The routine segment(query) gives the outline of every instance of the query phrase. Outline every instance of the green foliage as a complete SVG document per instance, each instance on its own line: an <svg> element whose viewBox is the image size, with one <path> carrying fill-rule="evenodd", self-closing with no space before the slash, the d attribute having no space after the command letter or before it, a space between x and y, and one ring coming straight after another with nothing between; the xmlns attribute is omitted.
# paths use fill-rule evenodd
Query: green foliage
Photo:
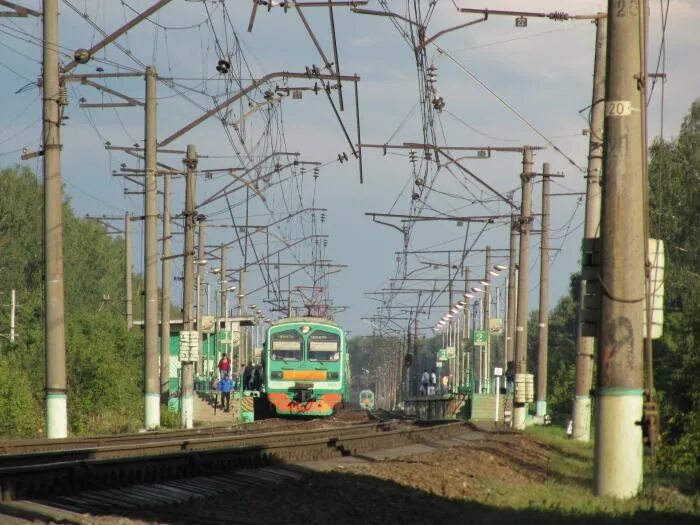
<svg viewBox="0 0 700 525"><path fill-rule="evenodd" d="M348 351L350 358L352 383L351 388L351 399L355 399L361 389L367 388L376 390L377 375L378 371L385 370L399 361L401 344L400 338L394 337L363 336L361 337L353 337L348 340Z"/></svg>
<svg viewBox="0 0 700 525"><path fill-rule="evenodd" d="M37 383L31 379L30 374L22 367L21 362L17 357L16 348L6 348L6 350L0 358L0 412L2 416L0 420L0 435L12 438L19 438L39 434L43 425L41 405L38 395L41 391L41 383Z"/></svg>
<svg viewBox="0 0 700 525"><path fill-rule="evenodd" d="M69 419L73 431L80 433L120 432L137 429L142 420L143 362L139 338L127 332L123 320L108 313L83 311L70 317L67 329L67 336Z"/></svg>
<svg viewBox="0 0 700 525"><path fill-rule="evenodd" d="M700 354L697 349L700 342L700 244L696 242L700 232L700 104L700 99L694 102L681 127L678 137L670 141L657 140L650 149L650 228L652 237L664 239L666 252L664 322L663 338L654 342L654 366L656 386L660 402L662 430L661 466L673 472L689 474L700 483L700 393L697 383L700 372Z"/></svg>
<svg viewBox="0 0 700 525"><path fill-rule="evenodd" d="M577 300L574 293L578 288L581 275L577 273L570 276L570 295L561 297L553 309L549 312L548 323L548 345L547 374L548 388L547 409L554 421L563 422L570 418L575 380L575 367L577 320ZM538 358L538 311L532 311L530 315L528 326L528 370L537 370Z"/></svg>
<svg viewBox="0 0 700 525"><path fill-rule="evenodd" d="M67 378L70 432L97 433L133 430L141 425L143 408L142 393L142 338L138 331L127 334L122 312L124 301L124 239L109 237L100 223L76 217L67 202L64 206L64 250ZM35 175L26 168L0 169L0 183L4 189L0 196L0 291L3 303L8 303L9 290L16 289L17 307L16 323L17 341L10 345L0 338L0 409L3 415L0 425L0 435L10 437L35 437L41 435L43 424L44 380L44 345L42 225L42 188ZM3 307L0 311L1 326L9 326L9 309ZM135 291L141 279L135 279Z"/></svg>

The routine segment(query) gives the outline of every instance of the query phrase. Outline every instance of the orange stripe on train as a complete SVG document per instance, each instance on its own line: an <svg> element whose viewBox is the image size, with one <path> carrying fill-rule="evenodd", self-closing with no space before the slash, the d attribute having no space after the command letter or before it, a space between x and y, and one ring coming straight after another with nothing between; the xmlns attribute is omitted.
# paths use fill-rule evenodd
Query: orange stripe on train
<svg viewBox="0 0 700 525"><path fill-rule="evenodd" d="M282 370L282 380L327 380L327 372L324 370Z"/></svg>

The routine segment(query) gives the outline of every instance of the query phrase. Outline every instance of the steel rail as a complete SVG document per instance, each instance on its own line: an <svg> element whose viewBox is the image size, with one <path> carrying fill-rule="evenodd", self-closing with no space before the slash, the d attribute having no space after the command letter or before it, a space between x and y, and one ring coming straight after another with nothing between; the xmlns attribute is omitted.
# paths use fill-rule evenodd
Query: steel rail
<svg viewBox="0 0 700 525"><path fill-rule="evenodd" d="M286 432L281 435L253 435L224 438L158 441L148 446L134 444L78 451L74 450L45 455L33 453L33 461L0 466L0 500L45 497L101 488L123 487L135 484L223 473L242 467L262 466L277 463L292 463L346 455L399 446L428 438L433 439L448 436L466 429L463 422L432 421L407 425L392 421L340 428ZM9 455L2 458L18 460L22 455Z"/></svg>

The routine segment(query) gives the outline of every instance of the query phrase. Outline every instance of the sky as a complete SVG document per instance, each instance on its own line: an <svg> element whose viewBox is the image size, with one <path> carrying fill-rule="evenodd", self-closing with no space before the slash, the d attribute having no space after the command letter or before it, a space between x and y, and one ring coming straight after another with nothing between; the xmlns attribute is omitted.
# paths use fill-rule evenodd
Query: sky
<svg viewBox="0 0 700 525"><path fill-rule="evenodd" d="M392 225L377 224L365 213L420 214L424 217L506 215L511 209L500 197L452 164L426 159L424 150L363 148L363 184L351 147L358 144L353 84L343 82L344 111L339 111L349 142L325 93L309 91L318 80L281 78L263 86L166 146L177 151L196 144L200 170L243 168L234 174L256 183L265 200L242 188L221 199L199 209L207 218L208 269L216 268L216 245L239 241L248 209L248 226L278 223L251 236L247 248L235 243L226 253L231 268L262 259L282 263L277 267L253 265L245 276L246 304L255 303L274 319L275 295L287 296L288 280L280 277L315 259L346 266L339 268L317 265L290 276L295 305L317 285L323 285L323 296L344 309L336 314L337 321L354 335L405 329L408 313L420 305L419 327L431 327L448 308L447 294L397 293L390 302L394 322L374 320L381 297L375 293L389 288L445 290L451 277L456 291L462 288L461 267L468 267L474 277L484 275L484 247L494 249L494 263L505 263L500 250L508 247L508 226L499 221L493 224L429 221L412 224L407 250L471 250L467 256L439 254L401 255L404 245L401 218L379 219ZM591 102L595 26L588 20L555 21L530 17L526 28L515 28L514 17L491 16L485 21L445 34L426 47L426 67L435 67L432 98L441 96L446 106L433 114L435 141L442 146L499 147L548 146L534 154L534 172L540 172L544 161L564 177L553 180L552 197L550 308L568 289L569 275L578 269L584 212L582 196L588 147L587 109ZM294 9L259 7L252 32L248 32L252 1L173 1L73 72L134 72L152 64L163 79L158 86L158 138L160 142L207 110L266 74L283 71L302 73L324 62ZM424 143L416 56L400 32L410 28L402 22L336 8L334 17L341 74L360 76L358 87L361 139L364 144ZM79 104L121 101L88 85L71 82L62 135L62 172L65 192L78 216L143 214L143 204L136 185L121 176L121 168L142 169L139 160L104 146L144 146L143 107L94 109ZM35 81L41 75L41 21L31 18L0 18L0 166L23 164L41 173L41 159L20 161L20 154L40 148L41 94ZM649 106L649 137L673 138L700 86L695 63L699 50L700 3L690 0L650 1L648 68L657 72L664 9L668 6L664 61L667 82L655 84ZM148 1L72 0L60 4L60 49L65 64L76 49L89 47L155 2ZM545 12L562 9L562 1L480 2L438 0L427 26L427 36L481 17L456 11L455 6ZM520 188L521 154L494 152L489 159L464 158L461 163L502 196ZM327 8L304 8L304 12L324 54L334 61ZM196 202L203 202L233 180L229 173L221 171L198 177ZM539 263L538 236L531 237L529 307L537 308ZM144 100L142 77L98 81L132 98ZM569 14L593 14L606 8L604 1L570 0L564 4ZM142 272L142 225L135 224L134 271ZM178 214L184 203L184 180L175 177L172 208ZM277 96L279 87L304 88L301 99ZM161 153L159 161L180 168L182 154ZM391 11L406 16L408 1L383 2ZM533 212L541 207L541 184L534 184ZM215 70L221 57L232 63L229 75ZM20 5L41 10L41 1L17 0ZM175 234L173 251L182 250L182 235ZM419 281L391 281L405 272ZM371 0L365 9L382 10L379 0ZM453 156L475 157L474 152L452 151ZM299 153L265 160L273 152ZM271 91L274 104L265 104L265 90ZM315 163L285 167L295 159ZM207 280L213 287L217 276L207 272ZM504 293L501 276L493 282ZM424 15L430 2L419 2ZM338 110L336 89L330 96ZM174 295L182 292L175 280Z"/></svg>

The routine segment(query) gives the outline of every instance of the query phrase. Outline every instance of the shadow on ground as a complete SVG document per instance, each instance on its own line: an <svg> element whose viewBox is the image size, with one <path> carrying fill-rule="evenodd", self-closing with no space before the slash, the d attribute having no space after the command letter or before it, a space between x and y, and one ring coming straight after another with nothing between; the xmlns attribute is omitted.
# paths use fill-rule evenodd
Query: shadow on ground
<svg viewBox="0 0 700 525"><path fill-rule="evenodd" d="M89 504L65 506L68 510L92 514L88 521L63 519L61 523L129 523L124 517L136 523L207 524L330 524L334 525L357 524L496 524L500 525L517 524L595 525L684 524L697 524L699 520L698 509L687 513L647 510L619 510L614 512L591 508L583 513L561 508L529 508L517 509L492 506L472 499L450 498L367 475L338 472L322 473L295 469L303 474L301 479L269 485L257 482L247 486L227 489L222 487L222 493L195 499L189 503L153 509L119 508L117 502L108 515ZM42 521L49 521L39 511L21 517Z"/></svg>

